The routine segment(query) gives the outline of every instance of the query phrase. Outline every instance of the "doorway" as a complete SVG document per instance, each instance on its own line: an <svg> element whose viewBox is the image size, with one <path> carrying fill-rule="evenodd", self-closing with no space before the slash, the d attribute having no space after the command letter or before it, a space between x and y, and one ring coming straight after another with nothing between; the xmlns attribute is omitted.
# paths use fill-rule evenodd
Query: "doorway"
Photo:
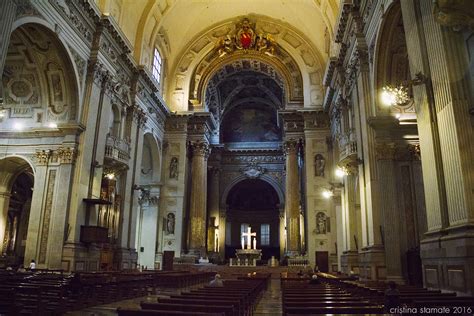
<svg viewBox="0 0 474 316"><path fill-rule="evenodd" d="M324 272L327 273L329 272L329 268L328 253L327 251L317 251L315 252L316 256L316 264L320 272Z"/></svg>

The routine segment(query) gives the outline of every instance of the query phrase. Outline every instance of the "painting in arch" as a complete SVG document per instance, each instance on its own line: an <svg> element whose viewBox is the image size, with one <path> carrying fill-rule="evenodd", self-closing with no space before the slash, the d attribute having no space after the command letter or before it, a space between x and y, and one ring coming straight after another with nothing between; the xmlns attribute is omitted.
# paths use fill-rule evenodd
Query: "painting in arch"
<svg viewBox="0 0 474 316"><path fill-rule="evenodd" d="M355 0L259 1L115 0L61 1L0 0L0 269L34 265L36 269L88 272L134 270L210 266L230 268L242 247L243 233L253 233L249 248L260 251L254 265L263 271L302 264L325 273L354 276L363 281L393 282L470 295L474 290L474 109L474 66L473 7L471 1Z"/></svg>

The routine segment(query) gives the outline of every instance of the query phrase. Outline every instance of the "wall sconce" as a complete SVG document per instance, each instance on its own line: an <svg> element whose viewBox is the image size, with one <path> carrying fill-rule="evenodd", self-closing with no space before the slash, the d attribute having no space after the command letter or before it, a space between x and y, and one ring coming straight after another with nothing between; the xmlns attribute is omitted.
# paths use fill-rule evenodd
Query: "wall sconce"
<svg viewBox="0 0 474 316"><path fill-rule="evenodd" d="M389 85L383 87L380 96L381 103L387 106L403 105L409 102L411 98L408 93L408 89L411 87L428 83L428 78L421 73L417 73L414 79L407 81L402 82L398 87L393 86Z"/></svg>
<svg viewBox="0 0 474 316"><path fill-rule="evenodd" d="M326 189L325 188L322 192L323 197L327 199L332 198L330 197L334 196L334 194L333 190Z"/></svg>
<svg viewBox="0 0 474 316"><path fill-rule="evenodd" d="M347 175L348 175L348 170L344 167L337 167L335 171L335 175L339 178L341 178Z"/></svg>
<svg viewBox="0 0 474 316"><path fill-rule="evenodd" d="M115 178L115 174L113 173L108 173L103 176L109 180L114 180Z"/></svg>

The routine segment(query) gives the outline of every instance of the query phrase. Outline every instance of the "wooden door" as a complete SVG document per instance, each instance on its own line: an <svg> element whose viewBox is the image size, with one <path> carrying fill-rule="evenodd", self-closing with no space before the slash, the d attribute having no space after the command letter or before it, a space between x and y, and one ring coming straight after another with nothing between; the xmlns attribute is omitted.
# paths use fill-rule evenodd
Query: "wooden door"
<svg viewBox="0 0 474 316"><path fill-rule="evenodd" d="M173 263L174 255L174 251L164 251L163 254L163 270L168 271L174 270L173 269Z"/></svg>
<svg viewBox="0 0 474 316"><path fill-rule="evenodd" d="M327 273L329 272L328 251L317 251L315 252L316 256L316 264L318 267L319 271Z"/></svg>

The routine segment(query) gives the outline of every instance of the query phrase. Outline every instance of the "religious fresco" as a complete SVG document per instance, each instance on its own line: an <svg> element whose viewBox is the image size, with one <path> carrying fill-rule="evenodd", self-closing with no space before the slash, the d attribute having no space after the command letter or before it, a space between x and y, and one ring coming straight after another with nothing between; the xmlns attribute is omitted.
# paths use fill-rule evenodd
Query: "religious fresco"
<svg viewBox="0 0 474 316"><path fill-rule="evenodd" d="M240 106L231 110L225 117L222 126L223 142L273 142L281 140L281 131L277 124L277 119L276 112L267 107L253 104L251 105Z"/></svg>

